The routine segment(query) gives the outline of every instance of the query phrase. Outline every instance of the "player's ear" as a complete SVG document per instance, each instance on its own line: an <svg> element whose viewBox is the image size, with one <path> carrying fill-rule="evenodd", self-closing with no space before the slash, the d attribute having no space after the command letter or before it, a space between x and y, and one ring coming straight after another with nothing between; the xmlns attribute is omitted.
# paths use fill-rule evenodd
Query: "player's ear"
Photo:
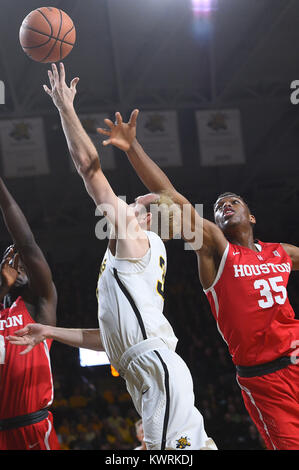
<svg viewBox="0 0 299 470"><path fill-rule="evenodd" d="M255 225L256 223L256 219L254 215L250 214L249 216L249 220L251 224Z"/></svg>

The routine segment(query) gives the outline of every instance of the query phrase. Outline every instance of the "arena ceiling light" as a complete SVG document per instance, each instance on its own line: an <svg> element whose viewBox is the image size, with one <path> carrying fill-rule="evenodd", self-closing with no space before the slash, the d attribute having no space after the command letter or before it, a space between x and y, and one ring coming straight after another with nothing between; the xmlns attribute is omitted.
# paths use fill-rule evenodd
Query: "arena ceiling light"
<svg viewBox="0 0 299 470"><path fill-rule="evenodd" d="M192 0L192 9L195 14L198 13L209 13L217 9L218 4L218 0Z"/></svg>

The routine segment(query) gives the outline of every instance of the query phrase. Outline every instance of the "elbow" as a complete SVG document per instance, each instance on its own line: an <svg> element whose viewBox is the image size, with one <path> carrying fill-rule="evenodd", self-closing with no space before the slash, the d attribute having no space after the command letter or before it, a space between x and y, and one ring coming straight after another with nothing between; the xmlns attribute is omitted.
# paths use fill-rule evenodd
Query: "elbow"
<svg viewBox="0 0 299 470"><path fill-rule="evenodd" d="M75 163L75 164L77 171L82 178L84 179L89 177L92 172L92 165L90 161L86 160L87 161L80 161L80 163Z"/></svg>
<svg viewBox="0 0 299 470"><path fill-rule="evenodd" d="M90 180L94 176L95 172L99 170L100 168L98 157L94 158L93 156L93 158L89 158L83 159L77 165L77 170L80 176L85 180Z"/></svg>

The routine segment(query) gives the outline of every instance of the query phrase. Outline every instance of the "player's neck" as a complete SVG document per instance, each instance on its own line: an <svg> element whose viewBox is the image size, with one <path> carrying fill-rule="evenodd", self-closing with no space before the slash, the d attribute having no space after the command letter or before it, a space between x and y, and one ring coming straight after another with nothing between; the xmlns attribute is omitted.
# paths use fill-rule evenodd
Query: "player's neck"
<svg viewBox="0 0 299 470"><path fill-rule="evenodd" d="M9 307L16 301L18 297L22 297L22 298L25 302L34 303L34 296L28 287L28 285L24 285L26 286L16 287L12 287L8 293L5 297L5 302L7 305L7 307Z"/></svg>
<svg viewBox="0 0 299 470"><path fill-rule="evenodd" d="M242 246L246 247L255 251L258 251L255 245L253 232L251 228L249 229L244 229L244 228L240 226L224 233L229 242L233 244Z"/></svg>

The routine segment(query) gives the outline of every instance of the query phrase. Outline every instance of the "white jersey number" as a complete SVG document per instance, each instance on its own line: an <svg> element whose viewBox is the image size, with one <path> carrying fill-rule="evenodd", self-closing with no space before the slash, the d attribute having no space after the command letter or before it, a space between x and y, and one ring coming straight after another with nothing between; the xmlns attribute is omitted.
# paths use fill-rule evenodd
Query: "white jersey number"
<svg viewBox="0 0 299 470"><path fill-rule="evenodd" d="M0 364L4 364L5 362L5 339L3 335L0 335Z"/></svg>
<svg viewBox="0 0 299 470"><path fill-rule="evenodd" d="M287 291L285 286L277 284L284 281L281 275L276 277L270 278L267 280L262 279L254 281L254 287L256 290L260 290L260 295L266 299L261 299L257 302L261 308L269 308L273 306L275 302L278 304L282 305L285 303L287 296ZM275 296L275 293L280 294Z"/></svg>

